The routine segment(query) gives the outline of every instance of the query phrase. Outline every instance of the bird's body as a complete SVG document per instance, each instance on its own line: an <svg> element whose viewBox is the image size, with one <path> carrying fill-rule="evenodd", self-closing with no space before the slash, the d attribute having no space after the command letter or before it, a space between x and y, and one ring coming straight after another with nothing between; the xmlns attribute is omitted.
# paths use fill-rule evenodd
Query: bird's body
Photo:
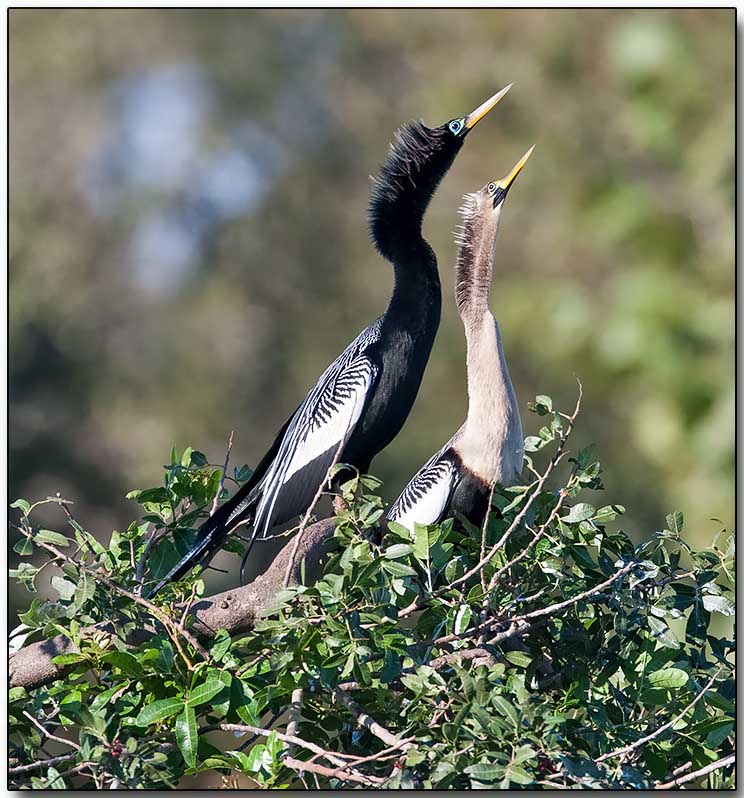
<svg viewBox="0 0 744 798"><path fill-rule="evenodd" d="M463 223L458 239L456 298L467 341L467 366L469 407L466 421L452 437L416 474L390 508L387 518L412 530L415 523L432 524L459 513L474 523L480 523L486 512L492 485L498 483L507 486L517 483L522 469L523 453L523 434L516 395L509 374L498 325L490 310L489 295L492 278L494 249L503 201L512 182L526 161L528 153L505 180L490 184L474 194L466 195L462 209Z"/></svg>
<svg viewBox="0 0 744 798"><path fill-rule="evenodd" d="M398 133L388 158L374 182L370 206L370 237L381 255L393 264L395 284L386 312L360 333L323 374L280 431L248 482L201 526L193 547L149 593L153 596L168 582L177 580L198 562L209 558L238 524L251 527L251 541L308 509L335 460L366 473L374 456L392 441L402 427L415 400L439 324L441 309L441 292L436 257L421 232L423 217L432 195L461 148L466 133L498 102L509 86L466 117L432 129L416 122L405 126Z"/></svg>

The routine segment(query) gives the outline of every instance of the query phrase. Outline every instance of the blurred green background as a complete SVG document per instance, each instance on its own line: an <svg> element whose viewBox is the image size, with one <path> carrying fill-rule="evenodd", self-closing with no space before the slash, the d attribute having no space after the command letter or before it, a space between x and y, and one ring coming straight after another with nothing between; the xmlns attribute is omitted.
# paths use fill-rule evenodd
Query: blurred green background
<svg viewBox="0 0 744 798"><path fill-rule="evenodd" d="M462 194L504 174L531 143L538 147L508 201L498 244L493 300L528 435L540 421L525 410L535 393L548 393L562 408L573 406L579 377L585 394L575 445L597 444L608 490L596 500L628 506L624 527L636 538L654 531L673 508L685 511L688 540L702 547L734 517L734 10L15 10L10 11L10 497L38 498L57 491L74 500L77 519L102 537L128 523L137 508L123 497L128 490L160 483L171 445L198 447L219 464L231 429L236 430L232 464L256 464L275 432L325 367L361 328L383 311L391 289L391 269L370 247L366 225L368 178L383 160L394 128L413 117L434 125L465 113L512 80L513 91L472 135L431 205L424 231L438 255L444 290L442 325L416 406L401 434L373 464L390 501L415 470L462 422L466 409L463 333L452 298L453 231ZM213 586L229 578L210 573Z"/></svg>

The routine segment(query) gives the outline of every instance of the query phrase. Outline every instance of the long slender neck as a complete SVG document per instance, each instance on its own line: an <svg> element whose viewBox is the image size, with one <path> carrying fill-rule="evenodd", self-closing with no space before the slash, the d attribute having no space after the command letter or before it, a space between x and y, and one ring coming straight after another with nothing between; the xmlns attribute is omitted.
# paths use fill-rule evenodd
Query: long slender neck
<svg viewBox="0 0 744 798"><path fill-rule="evenodd" d="M430 129L420 123L410 123L397 132L388 156L373 184L370 206L370 232L372 240L379 252L393 264L395 279L394 289L385 317L387 322L414 332L426 332L432 340L438 326L441 312L441 290L435 254L422 235L423 218L432 196L442 178L451 165L462 144L443 128Z"/></svg>
<svg viewBox="0 0 744 798"><path fill-rule="evenodd" d="M392 261L394 272L394 287L385 315L387 322L413 330L428 331L433 339L439 324L441 313L441 287L436 257L432 249L420 235L418 241L403 249L392 254Z"/></svg>
<svg viewBox="0 0 744 798"><path fill-rule="evenodd" d="M467 344L467 377L469 404L465 429L468 448L482 469L491 473L481 474L485 478L507 484L515 479L522 466L523 434L516 395L510 377L498 325L491 312L489 299L493 270L493 255L498 226L498 214L488 209L472 209L460 234L457 264L457 305L465 329Z"/></svg>

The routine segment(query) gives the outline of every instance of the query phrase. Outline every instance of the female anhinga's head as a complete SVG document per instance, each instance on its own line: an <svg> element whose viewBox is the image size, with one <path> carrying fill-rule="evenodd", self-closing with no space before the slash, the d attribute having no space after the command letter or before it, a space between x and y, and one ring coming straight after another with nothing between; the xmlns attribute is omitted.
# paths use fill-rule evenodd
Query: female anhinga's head
<svg viewBox="0 0 744 798"><path fill-rule="evenodd" d="M369 211L371 239L384 258L392 259L406 249L407 244L420 242L423 216L430 200L440 181L449 169L469 132L501 99L511 89L511 84L484 102L468 115L450 121L438 127L430 128L420 122L410 122L396 132L388 157L373 182Z"/></svg>
<svg viewBox="0 0 744 798"><path fill-rule="evenodd" d="M505 178L489 183L476 192L464 196L460 211L463 221L456 234L458 249L456 264L456 298L459 311L463 319L481 314L487 310L492 273L494 244L498 229L503 204L510 189L533 151L533 145L515 165Z"/></svg>

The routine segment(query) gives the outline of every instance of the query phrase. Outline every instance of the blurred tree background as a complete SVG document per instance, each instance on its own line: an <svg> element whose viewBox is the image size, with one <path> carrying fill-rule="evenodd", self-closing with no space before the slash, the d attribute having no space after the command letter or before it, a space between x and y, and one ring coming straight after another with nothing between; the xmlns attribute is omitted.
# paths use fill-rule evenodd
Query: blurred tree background
<svg viewBox="0 0 744 798"><path fill-rule="evenodd" d="M125 492L159 482L171 445L193 445L221 464L230 430L236 430L232 464L254 464L317 376L357 332L384 309L391 289L391 269L369 245L366 224L368 179L383 159L394 128L413 117L434 125L463 114L510 81L515 88L471 137L432 203L424 231L438 255L445 294L441 329L416 406L403 432L373 464L391 500L419 465L461 424L466 408L463 333L452 298L453 231L462 194L503 175L531 143L538 146L509 200L499 238L493 300L522 409L536 393L548 393L568 407L580 377L585 392L579 444L597 443L609 499L628 506L625 528L638 538L661 526L666 511L683 509L691 542L702 547L734 517L734 10L38 10L10 11L10 497L37 498L57 491L76 499L75 516L94 533L125 527L137 511ZM234 578L210 573L215 588Z"/></svg>

